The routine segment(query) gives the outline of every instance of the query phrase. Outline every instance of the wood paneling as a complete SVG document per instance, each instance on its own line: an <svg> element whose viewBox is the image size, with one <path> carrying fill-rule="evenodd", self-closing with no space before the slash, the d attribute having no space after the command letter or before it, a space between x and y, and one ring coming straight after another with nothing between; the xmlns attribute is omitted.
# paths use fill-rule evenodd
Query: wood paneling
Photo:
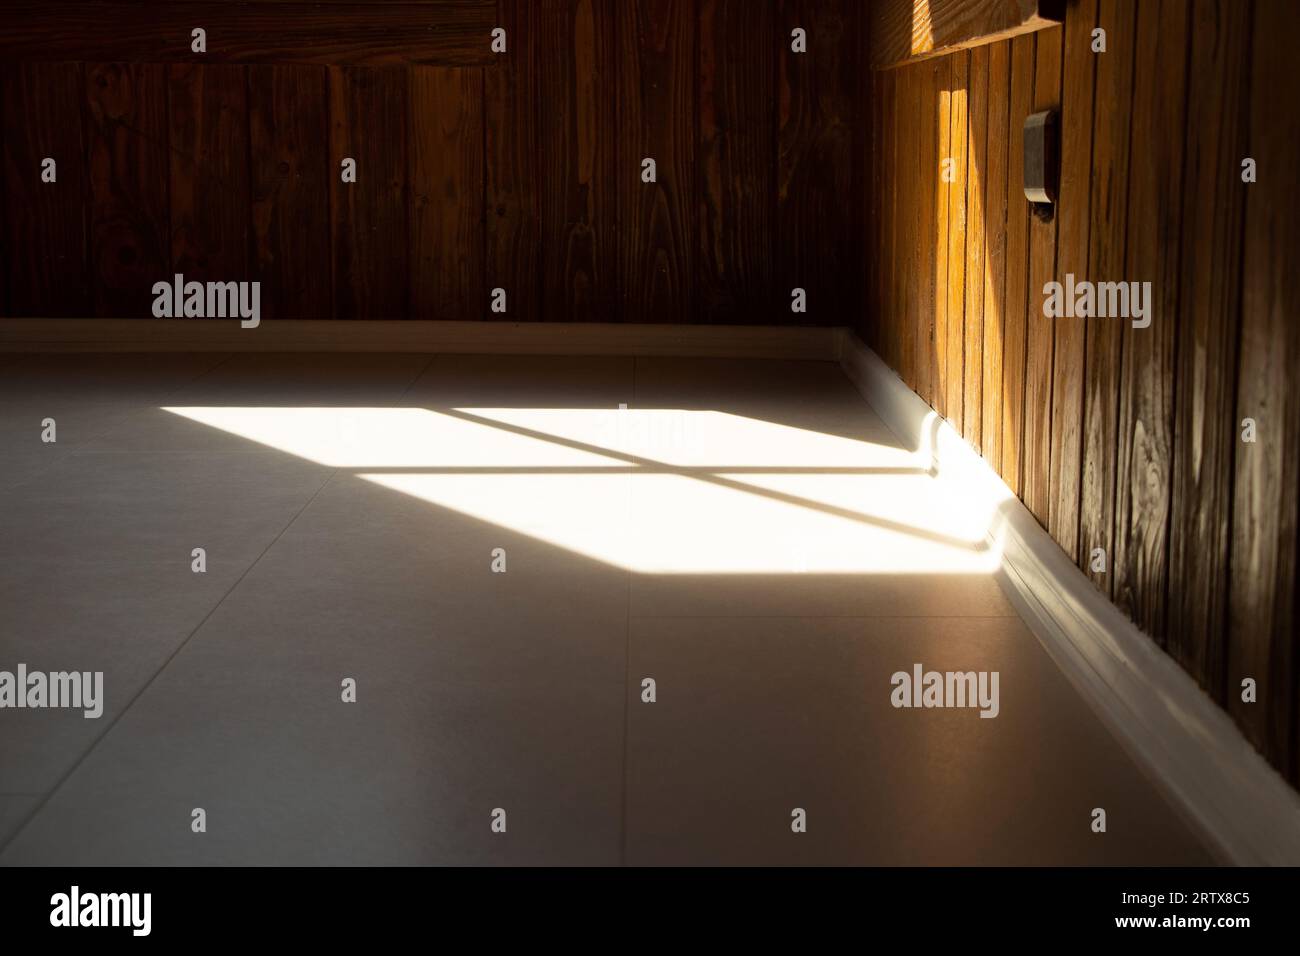
<svg viewBox="0 0 1300 956"><path fill-rule="evenodd" d="M1002 435L1002 476L1012 491L1019 494L1022 487L1022 453L1026 348L1026 312L1029 300L1028 278L1029 208L1023 190L1023 120L1032 112L1034 67L1034 37L1022 36L1010 42L1010 99L1006 232L1007 236L1006 297L1003 319L1003 344Z"/></svg>
<svg viewBox="0 0 1300 956"><path fill-rule="evenodd" d="M1241 358L1237 401L1231 551L1231 585L1227 699L1232 713L1274 764L1297 780L1296 679L1297 492L1300 481L1300 304L1296 290L1296 258L1300 243L1300 191L1293 173L1300 133L1296 110L1278 108L1278 97L1290 88L1295 69L1291 39L1300 27L1300 8L1287 0L1256 0L1251 59L1248 156L1256 160L1259 181L1244 186L1246 208L1241 291ZM1258 440L1252 444L1240 441L1240 422L1247 417L1257 422ZM1242 701L1242 680L1257 681L1257 703Z"/></svg>
<svg viewBox="0 0 1300 956"><path fill-rule="evenodd" d="M852 130L855 83L854 30L850 16L851 0L779 0L777 103L777 189L776 234L781 237L783 251L776 261L777 288L788 304L792 288L806 289L808 312L792 315L787 304L784 313L787 322L834 325L845 324L857 310L856 286L846 279L854 273L856 244L845 209L852 209ZM791 49L791 34L796 27L806 31L808 52L799 54Z"/></svg>
<svg viewBox="0 0 1300 956"><path fill-rule="evenodd" d="M409 148L411 292L409 313L413 318L463 320L482 318L488 309L487 290L484 286L483 77L481 71L435 67L413 67L410 78Z"/></svg>
<svg viewBox="0 0 1300 956"><path fill-rule="evenodd" d="M0 58L41 60L107 60L166 63L190 61L264 63L475 65L490 62L490 31L496 26L497 0L439 0L435 3L236 3L211 0L188 2L100 2L96 0L7 0L0 8ZM196 27L206 30L206 53L192 51L192 32Z"/></svg>
<svg viewBox="0 0 1300 956"><path fill-rule="evenodd" d="M1062 27L876 75L872 122L880 221L865 232L875 277L866 300L880 304L871 326L881 354L998 469L1067 553L1229 710L1271 762L1294 780L1300 775L1296 605L1300 452L1300 306L1291 279L1300 264L1300 182L1290 173L1300 155L1300 120L1277 106L1292 77L1287 46L1300 27L1300 8L1280 0L1077 0ZM1031 219L1023 196L1022 123L1033 110L1060 107L1061 182L1052 220ZM1133 327L1135 315L1045 318L1043 285L1072 275L1077 282L1150 283L1149 326ZM939 158L923 144L934 137L940 156L960 150L966 141L965 247L954 241L961 209L938 183ZM917 376L918 345L933 328L934 376ZM1247 155L1258 161L1258 183L1243 183L1240 164ZM1259 684L1256 703L1240 699L1246 677ZM1245 417L1259 428L1255 443L1240 440ZM932 64L948 79L938 86L920 73ZM954 307L963 268L964 310ZM983 342L978 376L971 354ZM982 257L984 282L971 283ZM965 124L953 121L965 100Z"/></svg>
<svg viewBox="0 0 1300 956"><path fill-rule="evenodd" d="M409 68L397 67L369 68L331 67L329 72L331 219L335 315L347 319L395 319L407 314L409 273L407 178L407 139ZM343 182L341 163L346 159L356 160L356 182Z"/></svg>
<svg viewBox="0 0 1300 956"><path fill-rule="evenodd" d="M15 64L0 70L0 113L4 121L3 173L5 214L3 220L4 267L0 270L9 289L8 310L15 315L74 316L91 312L90 271L88 266L86 189L88 181L83 124L85 89L82 66L75 64ZM47 183L42 180L42 163L46 158L55 159L56 183Z"/></svg>
<svg viewBox="0 0 1300 956"><path fill-rule="evenodd" d="M613 6L619 13L616 29L621 56L619 62L618 139L615 180L617 184L620 313L625 321L667 323L690 321L694 307L696 232L694 194L696 184L694 127L682 123L680 118L693 116L696 68L694 5L683 0L626 0ZM643 163L651 158L655 165L655 181L646 182Z"/></svg>
<svg viewBox="0 0 1300 956"><path fill-rule="evenodd" d="M1173 494L1170 531L1169 588L1184 590L1181 599L1168 601L1167 649L1215 698L1223 701L1232 462L1238 432L1234 421L1240 298L1241 232L1248 186L1241 181L1240 161L1247 155L1249 19L1241 16L1241 5L1223 0L1196 0L1190 10L1191 51L1188 102L1195 105L1187 115L1174 426Z"/></svg>
<svg viewBox="0 0 1300 956"><path fill-rule="evenodd" d="M967 204L968 95L970 54L963 51L949 58L950 72L948 95L950 100L948 149L943 159L952 163L951 182L947 183L948 222L946 300L947 327L946 350L945 410L948 417L961 432L965 429L963 390L965 382L964 360L965 322Z"/></svg>
<svg viewBox="0 0 1300 956"><path fill-rule="evenodd" d="M94 280L94 303L96 315L144 318L151 314L153 283L170 279L170 236L167 185L169 172L166 67L154 64L99 64L85 70L86 110L89 168L91 256Z"/></svg>
<svg viewBox="0 0 1300 956"><path fill-rule="evenodd" d="M982 389L981 433L983 454L995 471L1001 472L1003 361L1007 271L1009 114L1010 110L1010 48L1006 42L989 47L986 165L978 168L983 181L984 205L982 219L986 247L983 296Z"/></svg>
<svg viewBox="0 0 1300 956"><path fill-rule="evenodd" d="M609 5L591 0L542 0L542 43L537 96L547 114L541 124L541 180L546 184L541 203L543 297L548 318L557 321L616 321L617 237L615 202L615 102L616 65L612 11Z"/></svg>
<svg viewBox="0 0 1300 956"><path fill-rule="evenodd" d="M322 319L332 317L333 270L330 223L330 175L337 176L339 167L332 159L329 147L327 68L310 66L254 66L248 68L249 148L254 278L262 283L262 308L264 317Z"/></svg>
<svg viewBox="0 0 1300 956"><path fill-rule="evenodd" d="M1064 52L1061 109L1061 163L1057 220L1055 280L1065 285L1070 274L1082 281L1088 277L1094 77L1097 55L1091 50L1092 32L1097 26L1097 0L1082 0L1068 9L1063 35ZM1078 547L1086 318L1067 318L1053 322L1055 341L1053 353L1050 428L1050 463L1048 477L1048 530L1070 557L1077 561Z"/></svg>
<svg viewBox="0 0 1300 956"><path fill-rule="evenodd" d="M240 67L175 64L168 67L169 183L172 269L195 281L228 280L247 276L250 232L249 171L249 126L246 95L246 71Z"/></svg>
<svg viewBox="0 0 1300 956"><path fill-rule="evenodd" d="M507 290L508 310L504 315L487 311L485 317L519 321L542 319L540 226L542 185L539 157L539 116L542 106L533 88L541 52L541 11L536 0L501 0L501 20L508 37L508 55L494 67L483 70L484 89L485 199L485 286Z"/></svg>
<svg viewBox="0 0 1300 956"><path fill-rule="evenodd" d="M877 69L895 66L915 59L945 55L970 47L984 45L1053 26L1060 20L1065 6L1063 0L873 0L871 11L871 66Z"/></svg>
<svg viewBox="0 0 1300 956"><path fill-rule="evenodd" d="M1099 108L1094 111L1090 209L1089 276L1100 282L1125 277L1129 181L1130 110L1116 106L1131 101L1136 49L1136 10L1130 0L1100 0L1098 24L1107 35L1107 52L1096 65L1095 95ZM1119 386L1123 340L1123 320L1095 317L1087 319L1083 420L1084 427L1079 540L1079 562L1101 590L1112 595L1116 488L1120 439L1118 430ZM1102 571L1093 571L1093 552L1100 552Z"/></svg>
<svg viewBox="0 0 1300 956"><path fill-rule="evenodd" d="M1048 526L1050 519L1050 489L1049 484L1051 432L1052 373L1056 321L1044 315L1044 286L1054 278L1057 231L1057 216L1047 220L1031 214L1029 232L1029 265L1025 325L1026 353L1024 379L1022 462L1022 496L1025 503L1041 524ZM1035 70L1033 112L1060 108L1061 95L1062 29L1054 28L1035 34Z"/></svg>
<svg viewBox="0 0 1300 956"><path fill-rule="evenodd" d="M1161 641L1165 633L1168 533L1172 487L1172 416L1174 341L1177 328L1187 38L1186 5L1182 0L1149 1L1139 5L1136 36L1138 69L1134 72L1126 277L1129 281L1150 282L1149 327L1137 328L1126 322L1120 383L1118 484L1114 549L1115 602L1150 634Z"/></svg>
<svg viewBox="0 0 1300 956"><path fill-rule="evenodd" d="M788 308L773 281L775 158L771 136L775 90L775 10L772 4L754 4L745 0L700 0L698 121L699 235L697 308L701 321L743 323L787 320Z"/></svg>

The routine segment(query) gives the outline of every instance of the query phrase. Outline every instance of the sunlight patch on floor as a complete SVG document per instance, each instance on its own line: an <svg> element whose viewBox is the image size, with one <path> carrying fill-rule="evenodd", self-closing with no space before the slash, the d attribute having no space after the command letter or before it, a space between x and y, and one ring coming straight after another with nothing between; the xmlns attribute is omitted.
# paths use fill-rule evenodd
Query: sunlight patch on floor
<svg viewBox="0 0 1300 956"><path fill-rule="evenodd" d="M628 570L658 574L845 574L992 573L999 557L982 544L989 515L973 513L947 497L918 454L896 447L715 411L655 409L231 407L167 407L169 412L328 467L346 470L386 488Z"/></svg>

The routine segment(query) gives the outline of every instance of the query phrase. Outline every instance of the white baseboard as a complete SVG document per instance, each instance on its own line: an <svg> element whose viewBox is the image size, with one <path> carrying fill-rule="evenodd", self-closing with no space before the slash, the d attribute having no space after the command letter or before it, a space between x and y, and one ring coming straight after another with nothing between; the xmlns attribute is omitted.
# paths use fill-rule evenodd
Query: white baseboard
<svg viewBox="0 0 1300 956"><path fill-rule="evenodd" d="M1221 861L1239 865L1300 865L1300 795L1252 747L1225 712L1183 670L1097 590L976 451L869 348L847 331L841 343L841 365L870 405L900 439L932 457L938 480L948 483L951 493L994 516L989 528L989 542L1002 556L1000 581L1030 628L1106 725Z"/></svg>
<svg viewBox="0 0 1300 956"><path fill-rule="evenodd" d="M828 327L667 325L600 323L532 323L479 321L263 320L257 328L243 329L236 320L173 319L0 319L0 352L274 352L423 352L434 353L700 356L836 360L841 329Z"/></svg>

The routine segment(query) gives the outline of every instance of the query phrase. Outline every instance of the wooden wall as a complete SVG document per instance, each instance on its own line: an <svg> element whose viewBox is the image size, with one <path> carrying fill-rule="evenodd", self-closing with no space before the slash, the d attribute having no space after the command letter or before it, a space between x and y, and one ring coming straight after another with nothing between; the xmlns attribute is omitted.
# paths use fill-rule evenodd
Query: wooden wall
<svg viewBox="0 0 1300 956"><path fill-rule="evenodd" d="M856 0L430 0L415 4L117 3L118 10L145 11L125 28L89 29L102 4L72 3L82 29L64 29L63 6L22 2L0 14L0 115L4 119L0 311L10 316L150 316L152 284L181 271L187 278L261 281L264 318L385 318L809 324L844 325L860 311L862 237L852 225L863 178L852 157L858 129L861 4ZM192 55L186 48L190 22L208 25L210 55ZM402 25L438 12L438 27L402 43ZM490 54L488 22L507 29L507 53ZM40 161L58 159L58 184L40 183ZM490 290L506 289L508 312L489 312ZM341 182L342 158L357 159L357 183ZM807 312L790 311L793 287L807 289ZM808 31L808 53L790 51L794 28ZM644 157L657 160L657 183L641 182Z"/></svg>
<svg viewBox="0 0 1300 956"><path fill-rule="evenodd" d="M1288 48L1300 31L1300 6L1291 0L1072 0L1063 26L872 75L868 246L868 294L860 330L878 352L976 447L1093 581L1202 684L1280 771L1300 780L1296 522L1300 473L1300 306L1293 277L1300 274L1300 115L1287 101L1294 83ZM1141 329L1120 318L1045 318L1043 284L1070 273L1082 280L1152 282L1151 325ZM1023 194L1022 123L1029 112L1060 109L1062 154L1059 200L1050 222L1032 216ZM1248 156L1258 163L1258 182L1243 183L1241 164ZM1241 700L1245 678L1258 682L1258 701ZM1257 422L1257 442L1243 443L1241 422ZM1091 50L1096 28L1105 29L1105 53ZM1097 549L1104 551L1105 571L1091 571ZM951 183L942 176L944 159L953 159Z"/></svg>

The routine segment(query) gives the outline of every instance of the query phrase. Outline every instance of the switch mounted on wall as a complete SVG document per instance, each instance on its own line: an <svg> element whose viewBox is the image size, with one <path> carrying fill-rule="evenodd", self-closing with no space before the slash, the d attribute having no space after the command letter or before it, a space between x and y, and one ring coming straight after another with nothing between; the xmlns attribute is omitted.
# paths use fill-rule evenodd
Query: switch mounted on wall
<svg viewBox="0 0 1300 956"><path fill-rule="evenodd" d="M1032 114L1024 122L1024 192L1035 215L1046 221L1053 217L1057 192L1059 169L1059 131L1058 114L1053 109Z"/></svg>

